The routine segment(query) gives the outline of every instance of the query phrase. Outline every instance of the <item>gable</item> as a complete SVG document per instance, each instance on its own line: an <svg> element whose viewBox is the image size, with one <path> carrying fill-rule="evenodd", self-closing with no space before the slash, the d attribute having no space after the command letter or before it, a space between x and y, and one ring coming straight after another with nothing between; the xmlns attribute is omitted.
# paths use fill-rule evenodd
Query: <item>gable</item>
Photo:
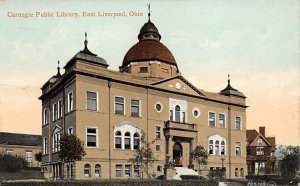
<svg viewBox="0 0 300 186"><path fill-rule="evenodd" d="M272 146L263 136L259 134L252 142L250 145L251 146Z"/></svg>
<svg viewBox="0 0 300 186"><path fill-rule="evenodd" d="M180 93L188 94L198 96L205 96L203 93L184 78L181 76L172 77L172 78L161 80L163 81L156 82L152 84L153 86L159 88Z"/></svg>

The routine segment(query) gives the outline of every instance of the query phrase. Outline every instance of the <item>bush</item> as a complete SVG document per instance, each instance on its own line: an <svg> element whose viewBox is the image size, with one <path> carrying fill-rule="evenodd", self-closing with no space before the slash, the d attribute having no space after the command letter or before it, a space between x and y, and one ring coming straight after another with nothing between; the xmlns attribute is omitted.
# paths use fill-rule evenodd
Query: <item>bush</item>
<svg viewBox="0 0 300 186"><path fill-rule="evenodd" d="M182 175L180 176L182 180L200 180L207 181L207 179L201 176L195 175Z"/></svg>
<svg viewBox="0 0 300 186"><path fill-rule="evenodd" d="M22 170L28 168L28 163L23 156L14 155L8 154L0 154L0 172L17 172Z"/></svg>

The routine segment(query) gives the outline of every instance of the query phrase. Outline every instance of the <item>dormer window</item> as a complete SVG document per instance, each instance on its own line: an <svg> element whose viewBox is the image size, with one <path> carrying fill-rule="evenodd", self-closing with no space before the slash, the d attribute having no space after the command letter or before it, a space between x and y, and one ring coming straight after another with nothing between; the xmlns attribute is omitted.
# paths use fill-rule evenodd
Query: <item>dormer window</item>
<svg viewBox="0 0 300 186"><path fill-rule="evenodd" d="M140 67L140 73L147 73L148 71L148 67Z"/></svg>

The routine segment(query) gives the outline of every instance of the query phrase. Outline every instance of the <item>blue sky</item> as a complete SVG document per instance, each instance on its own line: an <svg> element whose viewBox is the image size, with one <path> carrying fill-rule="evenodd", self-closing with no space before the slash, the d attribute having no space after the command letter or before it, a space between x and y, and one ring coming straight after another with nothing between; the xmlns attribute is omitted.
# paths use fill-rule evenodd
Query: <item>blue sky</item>
<svg viewBox="0 0 300 186"><path fill-rule="evenodd" d="M5 108L9 102L4 94L14 85L12 96L31 99L32 108L38 115L37 119L28 118L24 117L24 124L30 122L36 133L40 132L40 103L37 99L40 93L39 88L49 77L56 73L57 60L61 61L62 66L77 52L83 48L84 32L87 30L90 50L107 60L110 69L117 70L120 65L127 50L138 41L137 36L140 28L147 20L147 3L151 3L151 19L158 28L162 38L161 42L165 44L172 52L183 75L199 88L209 91L217 92L226 86L227 74L230 72L233 86L244 92L248 98L246 102L250 105L247 116L247 128L256 128L260 125L265 125L272 135L278 135L279 142L289 144L300 144L293 139L299 139L299 117L299 80L299 2L295 0L273 0L241 1L236 0L170 1L118 1L57 1L10 1L0 2L0 19L2 26L0 33L0 107ZM38 12L96 12L100 11L111 12L126 12L128 16L114 18L109 17L51 18L11 18L7 17L7 12L32 13ZM14 130L9 127L15 120L0 112L0 130ZM292 140L284 140L284 134L278 134L278 130L283 130L283 124L292 130ZM130 11L142 12L143 16L129 16ZM24 87L28 87L33 91L23 92ZM33 131L24 127L24 131Z"/></svg>

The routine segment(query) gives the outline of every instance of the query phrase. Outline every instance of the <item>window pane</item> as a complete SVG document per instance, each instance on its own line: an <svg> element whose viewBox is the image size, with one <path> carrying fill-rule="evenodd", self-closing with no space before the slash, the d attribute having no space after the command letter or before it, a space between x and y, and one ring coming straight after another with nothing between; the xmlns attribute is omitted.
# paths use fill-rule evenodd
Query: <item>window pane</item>
<svg viewBox="0 0 300 186"><path fill-rule="evenodd" d="M90 110L97 110L97 100L87 99L87 109Z"/></svg>
<svg viewBox="0 0 300 186"><path fill-rule="evenodd" d="M115 97L115 102L119 103L123 103L124 105L124 98L122 97Z"/></svg>
<svg viewBox="0 0 300 186"><path fill-rule="evenodd" d="M214 127L215 127L215 113L211 112L209 112L209 126Z"/></svg>
<svg viewBox="0 0 300 186"><path fill-rule="evenodd" d="M116 137L115 139L116 141L115 144L116 142L115 147L116 148L121 148L121 137Z"/></svg>
<svg viewBox="0 0 300 186"><path fill-rule="evenodd" d="M97 98L97 94L94 92L87 92L87 98L97 99L95 98Z"/></svg>
<svg viewBox="0 0 300 186"><path fill-rule="evenodd" d="M87 128L87 133L92 133L96 134L96 128Z"/></svg>

